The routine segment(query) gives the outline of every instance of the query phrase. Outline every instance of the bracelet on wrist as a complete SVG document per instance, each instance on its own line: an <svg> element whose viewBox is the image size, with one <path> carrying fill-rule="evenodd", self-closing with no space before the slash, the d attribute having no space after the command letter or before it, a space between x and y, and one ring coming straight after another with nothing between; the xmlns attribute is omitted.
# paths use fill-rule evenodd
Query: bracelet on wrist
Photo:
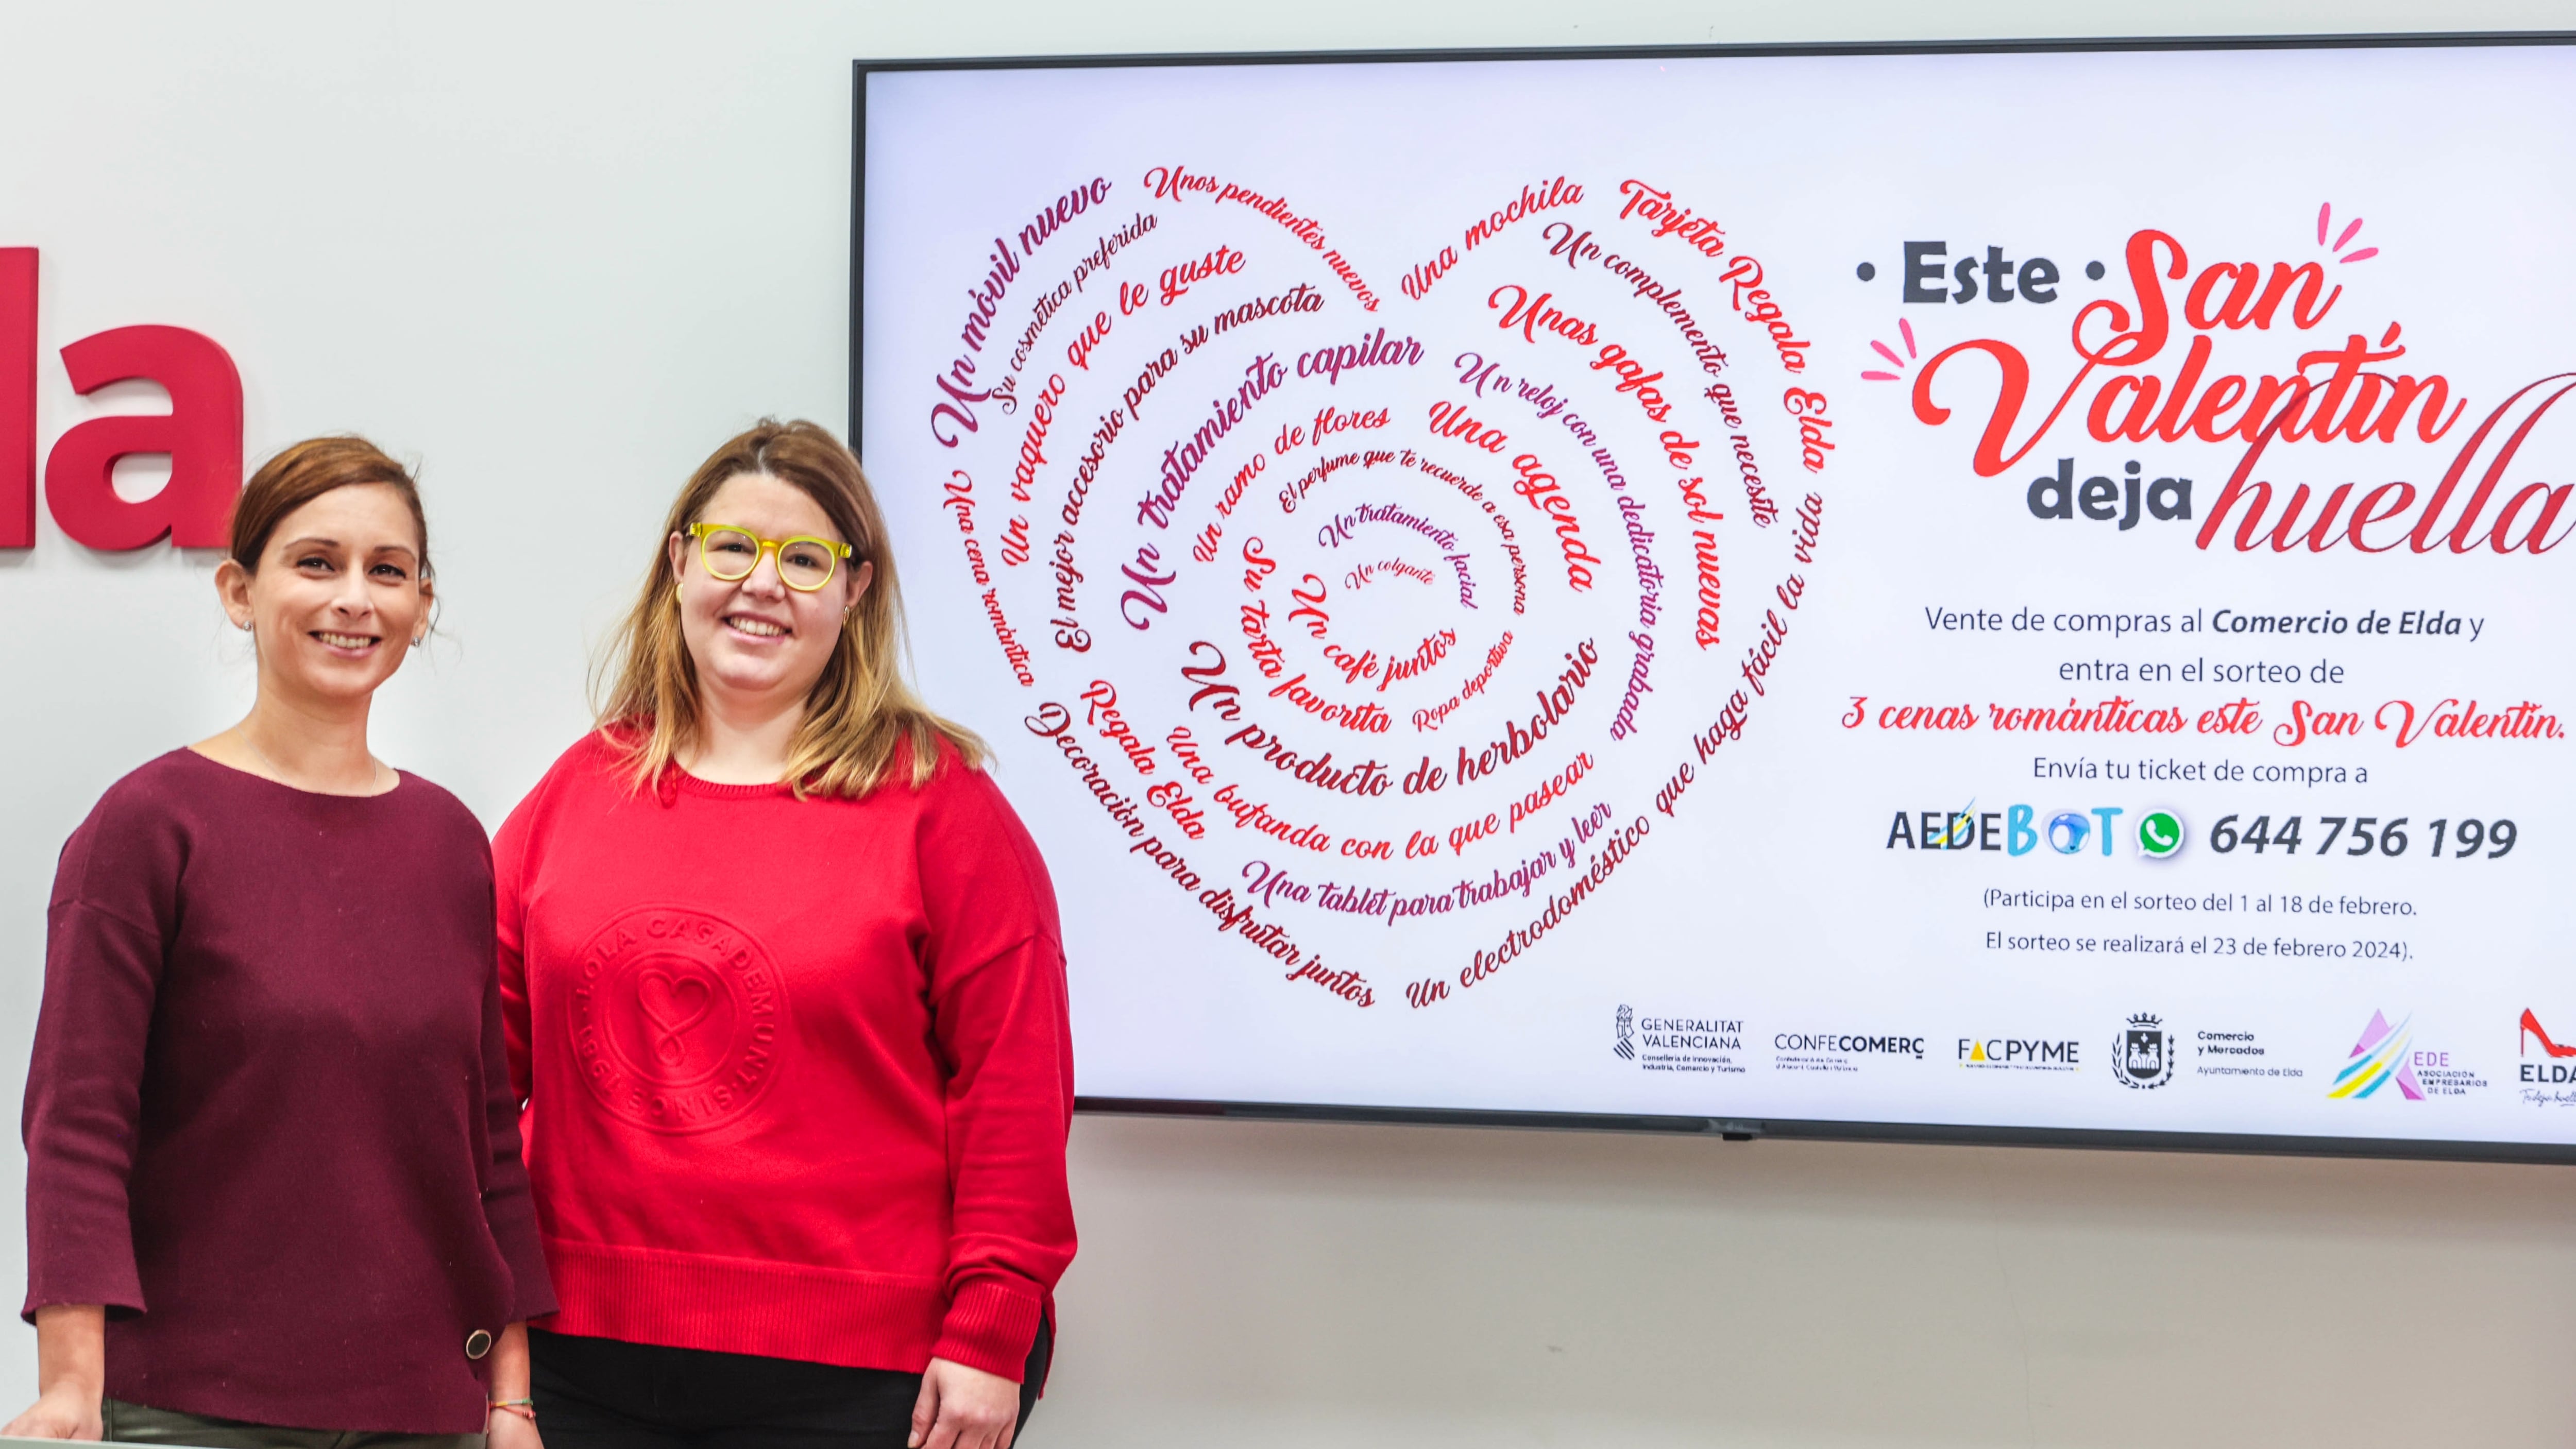
<svg viewBox="0 0 2576 1449"><path fill-rule="evenodd" d="M490 1400L486 1402L491 1410L514 1414L534 1423L537 1418L533 1400L528 1398L505 1400Z"/></svg>

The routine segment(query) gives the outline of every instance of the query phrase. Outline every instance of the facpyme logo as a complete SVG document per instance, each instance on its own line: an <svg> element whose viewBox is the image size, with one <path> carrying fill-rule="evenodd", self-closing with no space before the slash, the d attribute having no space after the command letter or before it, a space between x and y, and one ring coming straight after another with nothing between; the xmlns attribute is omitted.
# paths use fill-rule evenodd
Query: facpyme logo
<svg viewBox="0 0 2576 1449"><path fill-rule="evenodd" d="M2079 1043L2072 1039L2051 1041L2003 1038L1960 1038L1957 1042L1957 1061L1965 1068L2071 1072L2079 1069Z"/></svg>

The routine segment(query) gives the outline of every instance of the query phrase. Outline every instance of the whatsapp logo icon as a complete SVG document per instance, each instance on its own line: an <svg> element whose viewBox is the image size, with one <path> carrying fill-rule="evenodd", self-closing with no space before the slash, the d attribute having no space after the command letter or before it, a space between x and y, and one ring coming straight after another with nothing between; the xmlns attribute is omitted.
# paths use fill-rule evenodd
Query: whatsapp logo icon
<svg viewBox="0 0 2576 1449"><path fill-rule="evenodd" d="M2138 828L2138 843L2141 854L2152 859L2167 859L2179 852L2184 842L2183 823L2172 812L2158 811L2146 814L2140 821Z"/></svg>

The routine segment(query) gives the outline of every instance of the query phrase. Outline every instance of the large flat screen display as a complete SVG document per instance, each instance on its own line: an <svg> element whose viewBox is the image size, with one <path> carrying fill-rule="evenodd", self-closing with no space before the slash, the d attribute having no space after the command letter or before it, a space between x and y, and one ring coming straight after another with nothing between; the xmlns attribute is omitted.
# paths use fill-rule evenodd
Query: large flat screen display
<svg viewBox="0 0 2576 1449"><path fill-rule="evenodd" d="M892 516L920 671L933 700L983 732L1056 880L1072 979L1080 1092L1094 1105L1229 1104L1250 1111L1559 1114L1567 1121L1876 1136L2026 1138L2566 1159L2576 1155L2576 403L2576 52L2555 43L868 65L859 71L853 429Z"/></svg>

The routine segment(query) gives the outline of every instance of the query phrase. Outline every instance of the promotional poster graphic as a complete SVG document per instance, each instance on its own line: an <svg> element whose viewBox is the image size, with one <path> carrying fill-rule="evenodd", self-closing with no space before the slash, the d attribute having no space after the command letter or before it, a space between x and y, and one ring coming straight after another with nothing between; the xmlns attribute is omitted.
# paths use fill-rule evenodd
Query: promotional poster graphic
<svg viewBox="0 0 2576 1449"><path fill-rule="evenodd" d="M2557 1158L2576 1145L2570 706L2576 350L2576 58L2554 45L862 70L857 433L904 553L914 644L930 697L980 729L1057 878L1074 981L1078 1084L1088 1098L1639 1115L1945 1130L2066 1129L2472 1146Z"/></svg>

